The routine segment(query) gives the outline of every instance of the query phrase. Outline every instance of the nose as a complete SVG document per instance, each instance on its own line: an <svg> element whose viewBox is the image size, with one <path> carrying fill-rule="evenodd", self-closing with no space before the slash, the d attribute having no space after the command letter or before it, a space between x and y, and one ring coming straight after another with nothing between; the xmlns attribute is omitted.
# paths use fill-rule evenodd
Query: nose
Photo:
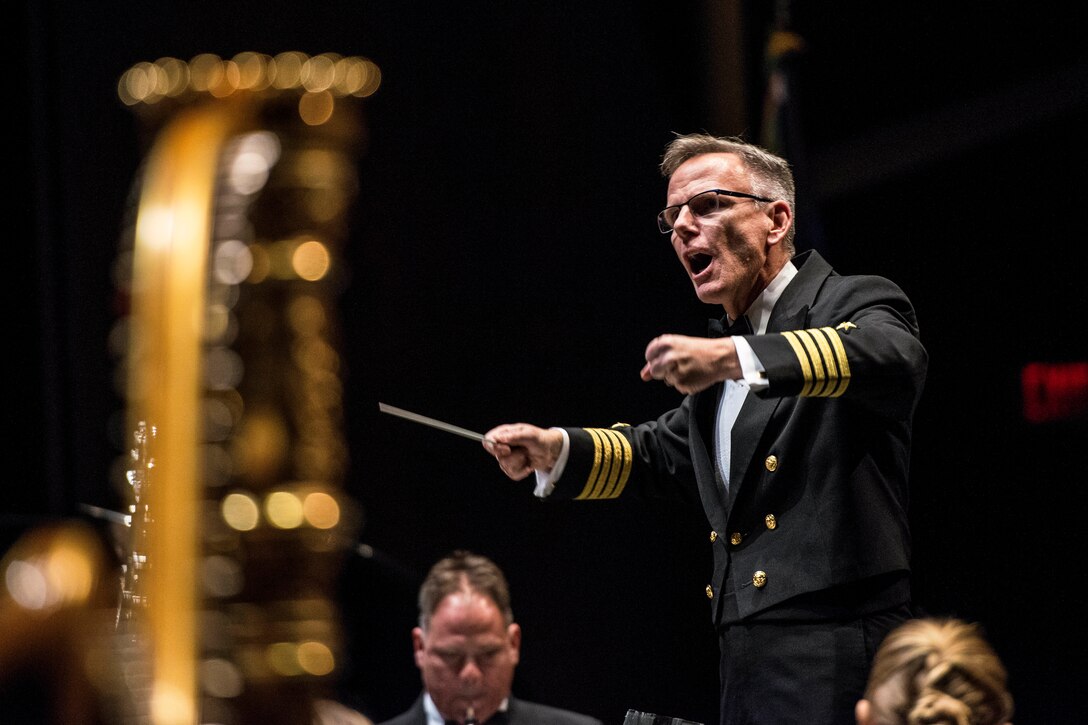
<svg viewBox="0 0 1088 725"><path fill-rule="evenodd" d="M470 685L477 685L482 679L482 672L475 659L470 657L466 661L459 674L459 676L463 683Z"/></svg>
<svg viewBox="0 0 1088 725"><path fill-rule="evenodd" d="M689 205L682 205L672 226L674 231L694 231L696 227L696 218Z"/></svg>

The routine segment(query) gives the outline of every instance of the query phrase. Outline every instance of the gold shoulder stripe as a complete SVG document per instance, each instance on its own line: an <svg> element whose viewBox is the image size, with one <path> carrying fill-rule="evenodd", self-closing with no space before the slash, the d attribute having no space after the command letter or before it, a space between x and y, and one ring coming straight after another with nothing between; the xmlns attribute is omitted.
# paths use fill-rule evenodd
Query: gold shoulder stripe
<svg viewBox="0 0 1088 725"><path fill-rule="evenodd" d="M612 429L588 428L584 430L594 439L594 460L583 490L575 498L579 500L592 500L618 497L626 485L632 465L632 455L629 440Z"/></svg>

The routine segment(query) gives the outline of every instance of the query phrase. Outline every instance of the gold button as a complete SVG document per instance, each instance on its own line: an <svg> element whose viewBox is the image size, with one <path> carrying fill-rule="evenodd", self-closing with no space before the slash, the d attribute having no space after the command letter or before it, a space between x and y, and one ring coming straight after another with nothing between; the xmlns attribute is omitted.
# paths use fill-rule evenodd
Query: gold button
<svg viewBox="0 0 1088 725"><path fill-rule="evenodd" d="M707 595L708 599L713 599L714 593L713 595L713 590L712 586L708 585L707 585L705 590Z"/></svg>
<svg viewBox="0 0 1088 725"><path fill-rule="evenodd" d="M772 514L767 514L764 519L767 530L772 530L776 529L777 525L776 517Z"/></svg>
<svg viewBox="0 0 1088 725"><path fill-rule="evenodd" d="M735 532L731 534L730 539L731 544L735 546L740 544L743 538L741 532Z"/></svg>
<svg viewBox="0 0 1088 725"><path fill-rule="evenodd" d="M710 531L709 539L712 543L716 541L718 537L718 532L714 531Z"/></svg>
<svg viewBox="0 0 1088 725"><path fill-rule="evenodd" d="M766 585L767 581L767 576L765 572L758 569L753 575L752 580L754 586L758 589L762 588Z"/></svg>
<svg viewBox="0 0 1088 725"><path fill-rule="evenodd" d="M778 458L774 455L769 455L765 460L765 466L768 471L773 472L777 469L778 465Z"/></svg>

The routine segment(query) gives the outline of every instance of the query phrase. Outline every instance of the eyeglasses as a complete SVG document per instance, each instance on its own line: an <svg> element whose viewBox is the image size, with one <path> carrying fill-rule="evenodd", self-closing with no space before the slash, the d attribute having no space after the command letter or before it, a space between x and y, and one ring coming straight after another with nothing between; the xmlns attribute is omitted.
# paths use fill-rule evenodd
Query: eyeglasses
<svg viewBox="0 0 1088 725"><path fill-rule="evenodd" d="M683 203L666 207L657 216L657 221L660 232L664 234L670 233L683 207L687 206L694 217L703 218L723 208L721 197L735 197L764 202L770 202L774 200L747 193L720 189L712 189L693 196Z"/></svg>

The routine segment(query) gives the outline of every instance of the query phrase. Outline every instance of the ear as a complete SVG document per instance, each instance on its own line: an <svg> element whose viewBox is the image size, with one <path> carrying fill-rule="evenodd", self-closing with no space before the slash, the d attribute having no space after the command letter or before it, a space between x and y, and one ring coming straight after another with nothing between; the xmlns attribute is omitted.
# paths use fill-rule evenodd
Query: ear
<svg viewBox="0 0 1088 725"><path fill-rule="evenodd" d="M775 244L784 239L786 234L791 227L793 222L793 213L792 208L788 202L784 200L776 200L768 204L766 211L772 222L772 227L769 232L768 237L768 243Z"/></svg>
<svg viewBox="0 0 1088 725"><path fill-rule="evenodd" d="M507 633L509 644L513 652L513 658L515 663L519 662L520 655L521 633L520 625L513 623L507 627Z"/></svg>
<svg viewBox="0 0 1088 725"><path fill-rule="evenodd" d="M423 659L425 655L425 644L423 631L419 626L412 629L412 639L414 656L415 662L418 668L422 669L424 664Z"/></svg>
<svg viewBox="0 0 1088 725"><path fill-rule="evenodd" d="M871 712L871 703L866 699L861 699L856 703L855 710L855 716L857 725L869 725L869 720Z"/></svg>

